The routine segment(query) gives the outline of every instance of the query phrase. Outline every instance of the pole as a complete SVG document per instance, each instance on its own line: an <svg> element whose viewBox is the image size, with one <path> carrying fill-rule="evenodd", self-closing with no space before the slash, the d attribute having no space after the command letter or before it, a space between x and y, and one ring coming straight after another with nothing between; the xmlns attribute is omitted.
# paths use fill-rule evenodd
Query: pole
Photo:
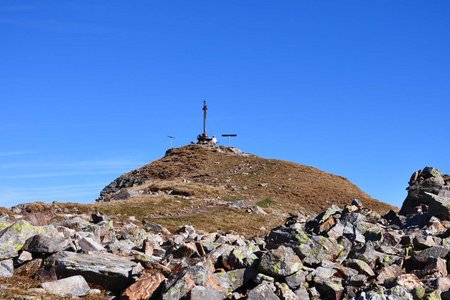
<svg viewBox="0 0 450 300"><path fill-rule="evenodd" d="M206 130L206 123L207 111L207 107L206 100L204 101L203 112L204 110L203 117L203 136L206 136L207 135Z"/></svg>
<svg viewBox="0 0 450 300"><path fill-rule="evenodd" d="M170 139L170 149L173 149L173 139L176 137L170 136L167 137Z"/></svg>

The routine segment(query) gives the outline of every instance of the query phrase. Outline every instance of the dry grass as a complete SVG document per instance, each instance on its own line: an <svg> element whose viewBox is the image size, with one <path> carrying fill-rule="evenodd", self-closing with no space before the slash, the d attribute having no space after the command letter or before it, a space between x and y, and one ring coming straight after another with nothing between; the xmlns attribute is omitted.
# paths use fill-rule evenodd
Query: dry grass
<svg viewBox="0 0 450 300"><path fill-rule="evenodd" d="M144 195L134 196L124 200L83 205L75 203L34 204L28 211L39 212L43 210L71 213L84 213L99 211L112 216L117 220L125 221L130 216L162 224L172 229L185 224L190 224L199 229L207 231L220 230L230 230L247 235L260 235L262 227L269 229L282 223L288 213L317 214L334 203L342 207L350 203L353 198L360 198L366 206L378 212L383 213L396 208L372 198L343 177L330 174L315 168L280 160L266 159L251 155L238 155L231 153L224 153L196 145L190 145L172 151L169 155L122 176L121 181L129 184L122 186L137 191L143 191ZM245 200L252 204L258 203L268 213L266 217L235 209L228 208L222 203L235 200Z"/></svg>

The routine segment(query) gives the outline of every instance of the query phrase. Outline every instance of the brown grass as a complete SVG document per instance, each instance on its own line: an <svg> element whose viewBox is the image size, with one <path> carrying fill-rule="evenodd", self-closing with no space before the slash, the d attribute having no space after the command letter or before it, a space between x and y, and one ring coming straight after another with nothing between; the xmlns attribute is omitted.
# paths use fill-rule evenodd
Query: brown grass
<svg viewBox="0 0 450 300"><path fill-rule="evenodd" d="M378 212L383 213L397 208L374 199L343 177L330 174L312 167L279 160L261 158L253 155L238 155L231 153L224 153L196 145L190 145L182 148L174 149L169 155L122 176L120 181L129 183L123 187L139 191L144 191L143 195L133 196L125 200L82 205L75 203L54 203L50 205L36 204L27 210L40 212L44 210L73 213L86 213L97 211L113 216L115 220L126 221L131 216L135 216L138 221L144 219L164 225L172 229L185 224L190 224L201 230L210 231L216 230L233 231L247 235L260 235L262 227L269 229L282 223L284 218L290 213L317 214L334 203L342 207L350 203L353 198L360 198L366 206ZM269 215L262 216L236 209L227 208L223 201L245 200L251 204L259 203Z"/></svg>

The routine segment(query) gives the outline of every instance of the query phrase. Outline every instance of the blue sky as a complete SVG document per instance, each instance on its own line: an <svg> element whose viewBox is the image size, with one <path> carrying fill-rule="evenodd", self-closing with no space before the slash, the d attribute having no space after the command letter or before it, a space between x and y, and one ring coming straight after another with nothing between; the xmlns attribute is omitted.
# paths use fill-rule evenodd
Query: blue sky
<svg viewBox="0 0 450 300"><path fill-rule="evenodd" d="M2 0L0 4L0 102L0 205L7 206L36 200L89 202L96 198L101 188L123 173L163 156L169 144L167 135L175 136L175 147L187 144L201 132L201 110L203 98L208 100L210 116L208 126L210 135L234 132L239 135L232 143L241 149L264 157L284 159L316 167L348 178L374 197L399 206L405 197L405 188L411 172L429 165L450 173L449 149L450 39L450 1L330 1L143 1L92 1Z"/></svg>

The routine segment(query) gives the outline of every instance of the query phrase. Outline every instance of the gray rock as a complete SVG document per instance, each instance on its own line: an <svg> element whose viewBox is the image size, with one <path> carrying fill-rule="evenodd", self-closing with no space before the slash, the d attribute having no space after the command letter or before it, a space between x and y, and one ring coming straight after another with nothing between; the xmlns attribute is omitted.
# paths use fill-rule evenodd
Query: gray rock
<svg viewBox="0 0 450 300"><path fill-rule="evenodd" d="M259 265L259 269L262 273L267 274L273 276L285 277L293 274L299 271L302 266L302 263L300 259L294 252L292 249L281 245L278 249L271 250L263 255Z"/></svg>
<svg viewBox="0 0 450 300"><path fill-rule="evenodd" d="M437 247L432 247L419 251L414 251L413 256L413 258L417 261L421 263L425 263L429 261L430 259L435 258L445 258L449 251L447 248L440 246L435 246Z"/></svg>
<svg viewBox="0 0 450 300"><path fill-rule="evenodd" d="M107 247L110 252L114 254L130 254L132 250L132 249L136 248L135 244L132 241L128 240L119 240L108 245Z"/></svg>
<svg viewBox="0 0 450 300"><path fill-rule="evenodd" d="M411 178L408 188L408 195L403 204L399 213L405 215L414 214L422 210L427 209L430 214L439 218L442 220L448 220L450 216L450 198L446 190L448 186L444 180L442 172L434 168L426 167L421 171L415 172Z"/></svg>
<svg viewBox="0 0 450 300"><path fill-rule="evenodd" d="M266 283L262 283L253 289L248 293L248 300L280 300L280 298L274 293L275 287L271 284Z"/></svg>
<svg viewBox="0 0 450 300"><path fill-rule="evenodd" d="M13 260L11 259L6 259L8 260L4 260L0 261L0 277L11 277L14 275L14 271Z"/></svg>
<svg viewBox="0 0 450 300"><path fill-rule="evenodd" d="M27 251L22 251L17 259L17 263L20 264L22 264L33 259L33 257L31 253Z"/></svg>
<svg viewBox="0 0 450 300"><path fill-rule="evenodd" d="M306 275L309 274L305 271L301 270L291 275L286 277L285 280L287 284L290 288L294 290L299 288L306 280Z"/></svg>
<svg viewBox="0 0 450 300"><path fill-rule="evenodd" d="M191 290L190 295L190 300L218 300L225 299L225 294L221 291L214 289L210 287L196 286Z"/></svg>
<svg viewBox="0 0 450 300"><path fill-rule="evenodd" d="M231 293L241 287L247 282L251 280L256 275L254 270L250 269L239 269L226 272L220 272L215 274L222 288L228 292L226 293Z"/></svg>
<svg viewBox="0 0 450 300"><path fill-rule="evenodd" d="M127 287L131 282L131 273L133 269L137 264L123 257L112 254L99 252L86 254L63 251L55 254L46 260L47 265L48 264L54 263L58 277L65 277L77 275L81 275L90 283L94 283L112 291L121 291Z"/></svg>
<svg viewBox="0 0 450 300"><path fill-rule="evenodd" d="M91 238L85 237L87 238L82 238L82 239L78 241L78 245L81 250L86 253L87 253L91 251L105 251L105 248L100 244Z"/></svg>
<svg viewBox="0 0 450 300"><path fill-rule="evenodd" d="M50 236L43 234L38 234L28 239L24 244L23 249L29 252L34 253L54 253L65 250L71 247L70 240L61 235Z"/></svg>
<svg viewBox="0 0 450 300"><path fill-rule="evenodd" d="M321 297L321 299L330 299L337 300L341 299L344 291L344 287L342 285L341 281L337 279L333 279L316 277L314 279L315 286Z"/></svg>
<svg viewBox="0 0 450 300"><path fill-rule="evenodd" d="M189 267L177 274L174 274L166 283L162 296L162 300L171 300L180 299L187 295L195 286L216 287L217 289L221 288L217 279L208 269L201 265L197 265L192 267Z"/></svg>
<svg viewBox="0 0 450 300"><path fill-rule="evenodd" d="M258 258L255 252L259 251L259 247L251 243L247 245L234 248L229 255L225 260L225 263L234 268L232 269L240 268L244 268L252 266L253 264Z"/></svg>
<svg viewBox="0 0 450 300"><path fill-rule="evenodd" d="M17 257L18 255L18 251L22 249L23 245L27 239L35 235L42 233L47 230L47 228L34 226L27 222L23 220L19 220L11 225L0 231L0 260Z"/></svg>
<svg viewBox="0 0 450 300"><path fill-rule="evenodd" d="M375 274L370 266L365 262L361 260L355 259L351 259L346 261L345 265L351 268L355 269L360 273L367 276L375 276Z"/></svg>
<svg viewBox="0 0 450 300"><path fill-rule="evenodd" d="M43 288L49 293L62 297L67 297L84 296L88 294L90 290L90 288L83 276L77 275L78 276L73 276L51 282L45 282L41 284L42 288Z"/></svg>
<svg viewBox="0 0 450 300"><path fill-rule="evenodd" d="M277 293L282 300L301 300L288 286L286 283L282 283L276 282L275 285L277 289Z"/></svg>

